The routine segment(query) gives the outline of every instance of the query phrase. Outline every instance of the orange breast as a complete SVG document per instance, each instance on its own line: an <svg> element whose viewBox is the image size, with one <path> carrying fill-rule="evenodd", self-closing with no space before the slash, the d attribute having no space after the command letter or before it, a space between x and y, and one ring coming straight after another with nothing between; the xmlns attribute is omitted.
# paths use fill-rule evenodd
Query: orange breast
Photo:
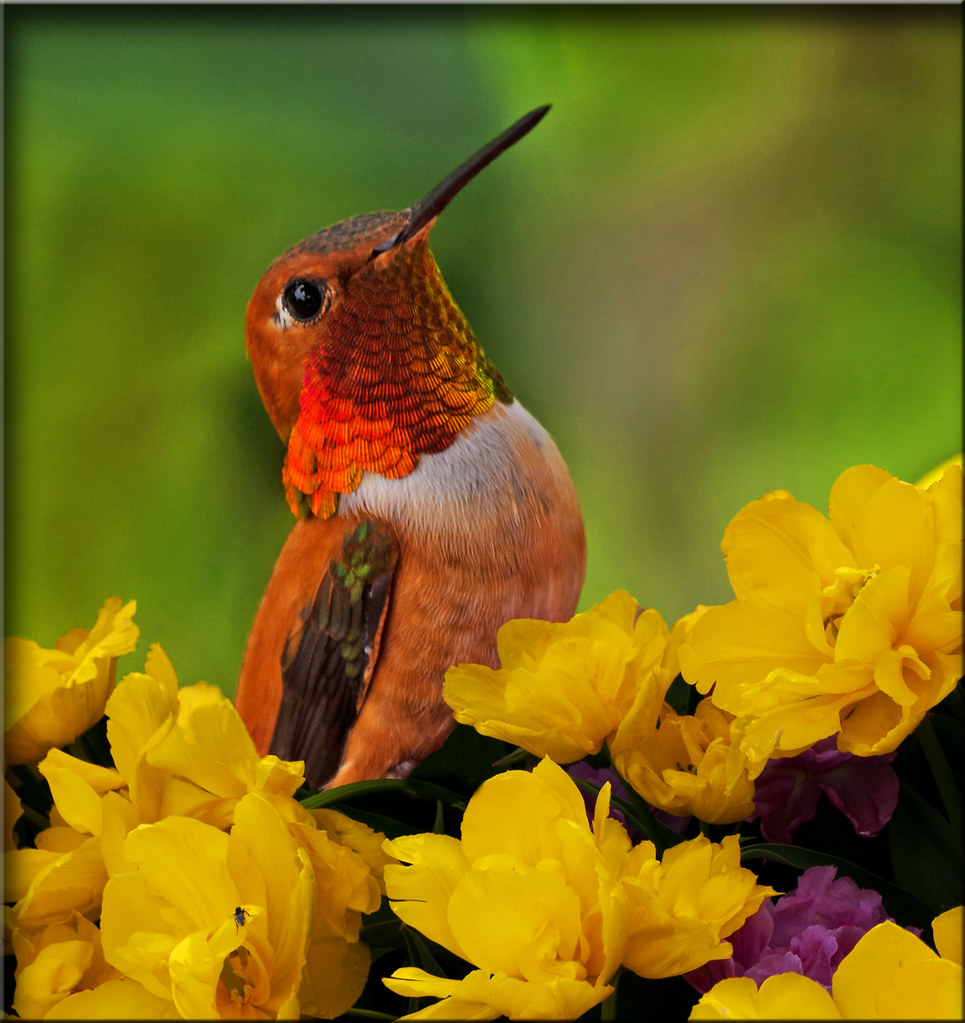
<svg viewBox="0 0 965 1023"><path fill-rule="evenodd" d="M552 440L520 406L497 404L480 417L443 453L423 456L416 470L400 481L366 474L357 490L341 499L338 516L297 523L282 550L249 638L236 703L261 753L267 750L281 696L281 655L287 634L299 610L311 599L329 562L340 553L343 536L366 516L388 524L398 543L398 556L378 658L365 701L332 785L395 773L403 775L442 743L452 726L451 712L440 696L445 669L461 660L498 666L495 638L498 626L515 617L567 620L575 611L585 572L585 544L582 518L570 476Z"/></svg>

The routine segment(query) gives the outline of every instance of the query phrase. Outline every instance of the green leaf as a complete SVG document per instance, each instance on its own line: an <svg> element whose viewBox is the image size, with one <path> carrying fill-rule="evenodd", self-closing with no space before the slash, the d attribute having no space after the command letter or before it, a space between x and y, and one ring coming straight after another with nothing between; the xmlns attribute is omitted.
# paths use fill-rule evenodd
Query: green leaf
<svg viewBox="0 0 965 1023"><path fill-rule="evenodd" d="M889 826L889 834L892 864L896 880L928 906L933 916L964 902L961 868L963 853L961 840L944 816L903 781L899 802Z"/></svg>
<svg viewBox="0 0 965 1023"><path fill-rule="evenodd" d="M315 809L329 807L337 803L350 802L354 797L379 793L389 793L412 796L431 801L438 801L461 812L465 809L466 802L463 797L436 783L411 778L409 779L378 779L352 783L317 793L303 800L302 805L309 809Z"/></svg>
<svg viewBox="0 0 965 1023"><path fill-rule="evenodd" d="M875 890L881 895L887 910L897 921L928 925L933 915L928 905L919 898L916 893L894 884L851 861L825 852L792 845L761 843L753 843L742 847L741 854L742 860L770 860L802 870L815 866L831 865L836 867L839 875L849 876L860 887Z"/></svg>
<svg viewBox="0 0 965 1023"><path fill-rule="evenodd" d="M479 734L471 726L457 724L441 747L414 770L412 779L431 781L448 786L468 795L474 792L482 782L503 770L520 765L506 762L507 755L520 752L524 762L530 755L516 750L509 743Z"/></svg>
<svg viewBox="0 0 965 1023"><path fill-rule="evenodd" d="M408 926L404 926L403 931L411 962L435 976L446 977L446 972L433 953L429 945L419 932Z"/></svg>
<svg viewBox="0 0 965 1023"><path fill-rule="evenodd" d="M378 909L372 914L364 915L360 930L360 937L369 948L372 955L373 962L388 952L404 948L405 944L404 930L405 926L392 910L387 899L383 899Z"/></svg>
<svg viewBox="0 0 965 1023"><path fill-rule="evenodd" d="M427 942L419 932L406 925L402 928L410 962L436 977L447 977L447 974L433 953ZM408 1001L407 1013L412 1013L429 1003L426 999L410 997Z"/></svg>
<svg viewBox="0 0 965 1023"><path fill-rule="evenodd" d="M939 737L936 721L942 719L944 715L927 715L920 724L915 734L925 755L944 808L945 816L957 841L957 845L961 846L964 830L961 800L961 790ZM955 738L960 738L960 730Z"/></svg>

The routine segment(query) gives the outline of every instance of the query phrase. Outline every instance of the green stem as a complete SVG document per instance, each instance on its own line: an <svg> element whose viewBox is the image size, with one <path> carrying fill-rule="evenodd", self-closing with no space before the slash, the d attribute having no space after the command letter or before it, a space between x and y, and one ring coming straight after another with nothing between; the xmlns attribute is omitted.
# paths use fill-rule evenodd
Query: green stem
<svg viewBox="0 0 965 1023"><path fill-rule="evenodd" d="M50 827L50 822L48 817L31 807L23 804L22 809L22 815L33 827L38 833Z"/></svg>
<svg viewBox="0 0 965 1023"><path fill-rule="evenodd" d="M917 728L916 732L935 781L948 821L957 837L961 841L965 832L959 791L956 786L949 764L940 743L930 716L926 715Z"/></svg>
<svg viewBox="0 0 965 1023"><path fill-rule="evenodd" d="M525 764L527 760L534 756L521 747L518 747L493 762L492 766L505 770L506 769L515 768Z"/></svg>
<svg viewBox="0 0 965 1023"><path fill-rule="evenodd" d="M441 800L436 800L436 812L432 830L434 834L445 834L445 828L444 809Z"/></svg>
<svg viewBox="0 0 965 1023"><path fill-rule="evenodd" d="M610 982L613 988L613 992L604 1001L601 1006L601 1021L608 1020L614 1020L618 1019L617 1012L618 984L622 968L618 968Z"/></svg>

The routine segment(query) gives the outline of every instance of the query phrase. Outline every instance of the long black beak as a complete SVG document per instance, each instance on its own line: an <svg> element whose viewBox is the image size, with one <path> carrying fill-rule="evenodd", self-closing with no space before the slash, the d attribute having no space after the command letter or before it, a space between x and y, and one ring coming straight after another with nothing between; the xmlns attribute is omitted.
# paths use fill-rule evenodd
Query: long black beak
<svg viewBox="0 0 965 1023"><path fill-rule="evenodd" d="M404 243L440 213L463 187L494 159L532 130L550 109L550 105L544 105L533 110L522 117L510 127L479 150L453 171L410 208L408 221L396 235L382 243L373 250L372 257Z"/></svg>

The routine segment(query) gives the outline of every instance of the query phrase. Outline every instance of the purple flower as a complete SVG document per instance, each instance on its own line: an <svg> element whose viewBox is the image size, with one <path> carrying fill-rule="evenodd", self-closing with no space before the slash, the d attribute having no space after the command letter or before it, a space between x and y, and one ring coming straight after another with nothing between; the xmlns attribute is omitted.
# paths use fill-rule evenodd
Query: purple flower
<svg viewBox="0 0 965 1023"><path fill-rule="evenodd" d="M872 890L861 889L848 877L835 880L836 867L831 866L811 867L803 873L796 888L775 901L769 900L730 937L734 953L729 960L713 961L683 976L700 992L707 992L717 981L730 977L750 977L759 985L770 975L793 972L808 976L830 990L832 976L838 964L850 952L861 936L877 924L891 919L884 910L880 894Z"/></svg>
<svg viewBox="0 0 965 1023"><path fill-rule="evenodd" d="M897 804L899 789L898 777L890 765L897 753L871 757L860 757L838 751L834 736L819 742L806 751L793 757L771 759L757 780L755 790L755 816L760 816L762 836L769 842L790 843L794 830L815 817L819 798L822 791L837 809L846 815L860 837L876 835L889 820Z"/></svg>

